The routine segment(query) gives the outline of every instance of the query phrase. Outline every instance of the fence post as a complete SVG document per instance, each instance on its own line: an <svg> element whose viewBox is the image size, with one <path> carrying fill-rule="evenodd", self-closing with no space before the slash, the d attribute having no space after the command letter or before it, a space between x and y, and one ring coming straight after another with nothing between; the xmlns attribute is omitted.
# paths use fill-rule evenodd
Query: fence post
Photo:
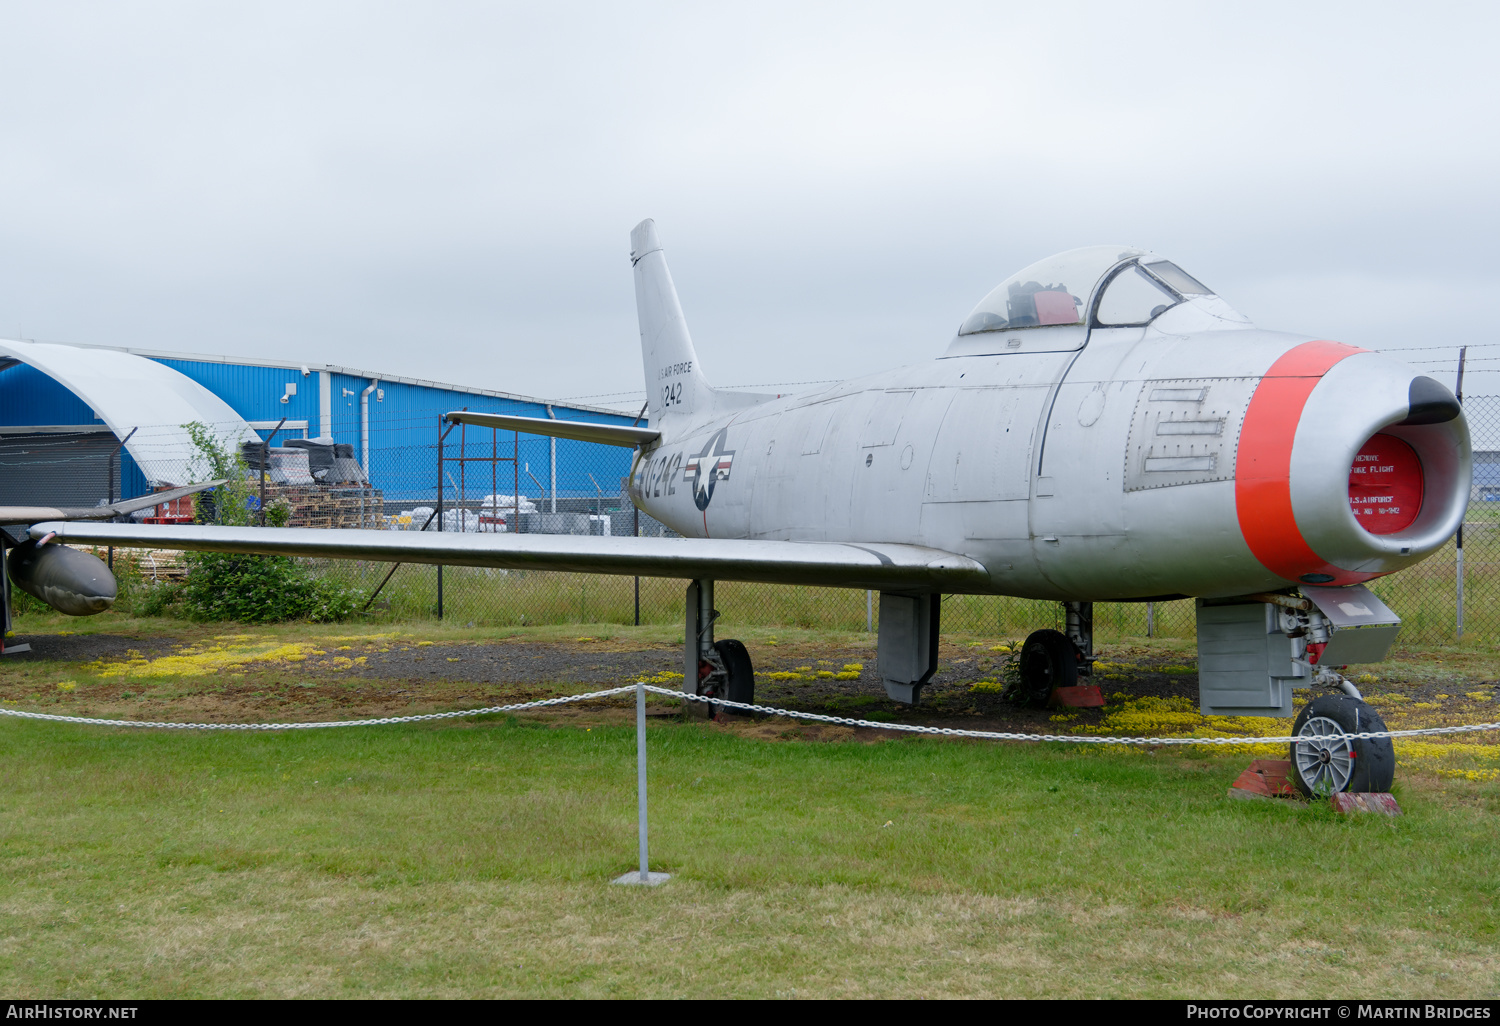
<svg viewBox="0 0 1500 1026"><path fill-rule="evenodd" d="M873 591L867 589L866 598L866 633L873 633Z"/></svg>
<svg viewBox="0 0 1500 1026"><path fill-rule="evenodd" d="M1146 602L1146 633L1148 638L1154 637L1154 602Z"/></svg>
<svg viewBox="0 0 1500 1026"><path fill-rule="evenodd" d="M1462 642L1464 627L1464 525L1461 521L1456 536L1456 611L1456 640ZM1463 381L1466 358L1467 346L1460 347L1456 384L1456 397L1462 411L1463 399Z"/></svg>
<svg viewBox="0 0 1500 1026"><path fill-rule="evenodd" d="M112 505L115 501L114 495L115 489L115 467L119 454L126 444L138 430L138 426L133 428L117 445L111 453L107 463L108 478L107 493L107 502ZM108 567L113 571L113 546L108 546ZM123 467L120 475L123 479ZM123 492L123 480L120 486Z"/></svg>
<svg viewBox="0 0 1500 1026"><path fill-rule="evenodd" d="M648 854L647 780L646 757L645 688L644 682L637 681L636 688L637 779L638 791L638 841L639 867L638 872L624 874L612 881L617 884L656 886L669 879L670 874L650 872Z"/></svg>
<svg viewBox="0 0 1500 1026"><path fill-rule="evenodd" d="M262 443L261 448L258 501L259 507L259 523L263 528L266 524L266 478L270 443L285 424L288 418L284 416L278 424ZM363 506L363 497L362 501L361 527L364 527Z"/></svg>
<svg viewBox="0 0 1500 1026"><path fill-rule="evenodd" d="M443 500L444 494L443 481L444 469L443 464L445 433L443 429L444 418L439 414L438 425L439 430L437 460L438 477L437 506L436 513L439 533L443 531ZM436 614L438 619L443 619L443 566L439 564L436 571Z"/></svg>

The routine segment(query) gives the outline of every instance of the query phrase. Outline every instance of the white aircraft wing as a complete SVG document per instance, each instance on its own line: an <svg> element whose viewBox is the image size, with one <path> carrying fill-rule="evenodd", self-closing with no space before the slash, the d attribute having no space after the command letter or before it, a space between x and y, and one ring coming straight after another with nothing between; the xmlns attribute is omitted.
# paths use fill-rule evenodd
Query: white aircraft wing
<svg viewBox="0 0 1500 1026"><path fill-rule="evenodd" d="M466 424L631 448L660 439L660 432L654 429L608 423L580 422L472 412L450 412L446 418L449 422Z"/></svg>
<svg viewBox="0 0 1500 1026"><path fill-rule="evenodd" d="M228 479L219 479L155 493L134 499L120 501L112 504L89 507L0 506L0 524L19 524L45 521L107 519L158 506L189 495L225 484Z"/></svg>
<svg viewBox="0 0 1500 1026"><path fill-rule="evenodd" d="M530 534L486 534L329 529L149 525L49 521L30 528L35 539L52 532L63 543L284 555L308 557L681 578L727 580L893 590L905 589L956 592L990 589L989 575L983 565L968 557L937 549L905 544L637 538Z"/></svg>

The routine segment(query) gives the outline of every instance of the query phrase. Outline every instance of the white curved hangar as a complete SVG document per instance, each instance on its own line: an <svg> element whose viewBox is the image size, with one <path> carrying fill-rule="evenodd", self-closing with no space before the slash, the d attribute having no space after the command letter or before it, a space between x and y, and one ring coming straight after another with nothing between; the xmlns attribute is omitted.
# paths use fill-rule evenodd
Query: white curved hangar
<svg viewBox="0 0 1500 1026"><path fill-rule="evenodd" d="M197 421L207 426L227 449L257 437L246 421L211 391L176 370L142 356L107 349L83 348L60 344L0 339L0 365L22 362L51 377L86 402L116 436L123 439L135 431L126 443L128 453L153 485L186 485L185 471L202 459L183 425ZM209 469L205 464L190 476L207 477Z"/></svg>

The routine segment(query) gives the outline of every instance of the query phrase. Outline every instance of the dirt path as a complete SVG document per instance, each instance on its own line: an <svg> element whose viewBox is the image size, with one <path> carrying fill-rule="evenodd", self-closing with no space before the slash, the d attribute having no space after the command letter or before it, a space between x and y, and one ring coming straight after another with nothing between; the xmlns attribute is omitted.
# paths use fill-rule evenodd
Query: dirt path
<svg viewBox="0 0 1500 1026"><path fill-rule="evenodd" d="M676 644L644 644L638 639L535 640L523 636L481 641L429 641L385 634L326 636L288 631L213 636L200 631L179 635L41 634L13 639L32 644L32 652L0 661L0 700L17 707L130 718L233 720L312 719L401 714L513 703L649 680L665 686L680 687L682 650ZM1010 654L996 645L943 642L938 671L915 710L887 699L877 673L873 641L831 643L782 636L752 645L759 703L809 712L985 729L1052 732L1056 711L1017 709L1001 700L996 683ZM1128 646L1105 647L1094 679L1106 694L1197 701L1195 668L1166 654ZM1377 689L1400 691L1408 702L1444 702L1476 687L1493 691L1494 684L1419 675L1404 681L1387 672ZM1098 710L1073 713L1068 728L1086 727L1103 718Z"/></svg>
<svg viewBox="0 0 1500 1026"><path fill-rule="evenodd" d="M172 635L136 637L101 634L16 637L33 645L32 654L9 657L0 668L0 700L29 708L56 705L81 714L207 718L213 720L289 718L311 719L342 715L380 715L522 701L650 679L672 688L680 684L681 647L605 641L539 642L522 639L454 643L350 638L341 646L314 640L295 654L272 658L255 653L277 648L275 642L247 634L194 643ZM873 643L839 645L792 641L756 646L757 702L807 711L993 729L1047 730L1050 711L1015 709L974 685L997 680L1007 653L947 643L940 650L940 668L917 710L887 700L876 672ZM1099 681L1107 692L1197 697L1194 674L1153 672L1143 667L1126 678ZM249 661L226 664L215 652L242 650Z"/></svg>

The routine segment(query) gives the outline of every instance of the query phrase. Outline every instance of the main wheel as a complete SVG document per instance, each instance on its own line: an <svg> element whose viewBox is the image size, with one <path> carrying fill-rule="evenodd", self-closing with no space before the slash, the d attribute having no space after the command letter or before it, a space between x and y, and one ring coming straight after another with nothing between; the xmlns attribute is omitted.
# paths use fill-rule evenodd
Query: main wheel
<svg viewBox="0 0 1500 1026"><path fill-rule="evenodd" d="M721 697L729 701L750 704L754 703L754 678L752 661L744 644L737 639L726 639L715 643L714 647L726 671L726 676ZM734 715L748 715L745 711L715 708L715 716Z"/></svg>
<svg viewBox="0 0 1500 1026"><path fill-rule="evenodd" d="M1308 797L1324 796L1337 792L1388 792L1394 777L1394 753L1392 739L1339 738L1329 741L1297 741L1290 744L1290 762L1294 784ZM1386 727L1378 712L1365 702L1347 695L1333 694L1316 697L1303 708L1294 722L1292 735L1311 737L1385 731Z"/></svg>
<svg viewBox="0 0 1500 1026"><path fill-rule="evenodd" d="M1041 707L1047 704L1055 688L1076 686L1078 669L1078 657L1072 642L1063 634L1055 630L1045 629L1032 633L1023 644L1019 657L1019 668L1024 704L1034 707Z"/></svg>

